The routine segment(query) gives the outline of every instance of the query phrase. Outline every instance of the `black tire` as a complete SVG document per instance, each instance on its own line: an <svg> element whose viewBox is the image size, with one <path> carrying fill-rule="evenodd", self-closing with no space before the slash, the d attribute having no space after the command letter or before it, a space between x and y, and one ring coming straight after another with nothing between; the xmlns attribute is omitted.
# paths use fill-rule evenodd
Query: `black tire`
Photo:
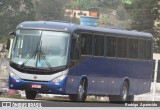
<svg viewBox="0 0 160 110"><path fill-rule="evenodd" d="M134 99L134 97L130 96L129 95L129 86L127 82L125 81L122 86L120 90L120 95L109 95L109 98L110 102L124 102Z"/></svg>
<svg viewBox="0 0 160 110"><path fill-rule="evenodd" d="M122 87L120 91L120 101L128 101L129 95L129 86L127 82L125 81L122 86Z"/></svg>
<svg viewBox="0 0 160 110"><path fill-rule="evenodd" d="M134 95L130 95L129 94L127 102L128 101L132 101L130 102L134 101Z"/></svg>
<svg viewBox="0 0 160 110"><path fill-rule="evenodd" d="M26 97L28 99L35 99L35 98L37 94L37 92L31 91L25 91Z"/></svg>
<svg viewBox="0 0 160 110"><path fill-rule="evenodd" d="M78 94L70 94L69 97L70 101L83 102L86 100L87 94L87 83L85 79L83 79L80 84L78 88Z"/></svg>

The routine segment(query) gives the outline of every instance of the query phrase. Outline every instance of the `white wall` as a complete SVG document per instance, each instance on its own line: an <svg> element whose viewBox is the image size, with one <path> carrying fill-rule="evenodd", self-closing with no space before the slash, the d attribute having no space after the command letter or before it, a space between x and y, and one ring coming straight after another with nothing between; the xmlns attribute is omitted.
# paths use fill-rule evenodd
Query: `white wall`
<svg viewBox="0 0 160 110"><path fill-rule="evenodd" d="M156 60L160 60L160 54L158 53L153 53L153 59Z"/></svg>

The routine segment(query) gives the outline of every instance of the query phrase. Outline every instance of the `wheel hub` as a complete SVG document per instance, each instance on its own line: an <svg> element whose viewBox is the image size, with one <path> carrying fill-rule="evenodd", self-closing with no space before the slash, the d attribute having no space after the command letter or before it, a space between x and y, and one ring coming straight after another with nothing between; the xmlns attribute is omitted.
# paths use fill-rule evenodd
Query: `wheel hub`
<svg viewBox="0 0 160 110"><path fill-rule="evenodd" d="M122 92L122 96L123 100L126 100L127 96L128 92L127 94L127 89L125 85L124 84Z"/></svg>
<svg viewBox="0 0 160 110"><path fill-rule="evenodd" d="M79 86L79 92L78 90L79 94L80 99L82 97L84 93L84 89L82 85Z"/></svg>

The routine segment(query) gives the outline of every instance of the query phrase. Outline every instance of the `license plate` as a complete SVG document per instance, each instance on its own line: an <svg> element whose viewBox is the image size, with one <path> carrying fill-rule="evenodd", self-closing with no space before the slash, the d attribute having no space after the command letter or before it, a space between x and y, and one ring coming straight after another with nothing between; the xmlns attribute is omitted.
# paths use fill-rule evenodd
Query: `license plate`
<svg viewBox="0 0 160 110"><path fill-rule="evenodd" d="M33 84L32 83L32 88L41 88L41 85Z"/></svg>

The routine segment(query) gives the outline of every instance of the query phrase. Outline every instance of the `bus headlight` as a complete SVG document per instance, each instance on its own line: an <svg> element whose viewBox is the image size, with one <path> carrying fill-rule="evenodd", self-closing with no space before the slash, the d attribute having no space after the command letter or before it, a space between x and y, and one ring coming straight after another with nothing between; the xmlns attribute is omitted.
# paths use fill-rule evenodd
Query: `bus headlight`
<svg viewBox="0 0 160 110"><path fill-rule="evenodd" d="M61 75L57 77L54 79L53 78L53 82L57 83L58 82L59 82L65 78L67 74L62 74L64 75Z"/></svg>
<svg viewBox="0 0 160 110"><path fill-rule="evenodd" d="M15 79L19 79L19 76L12 72L10 72L10 76Z"/></svg>

